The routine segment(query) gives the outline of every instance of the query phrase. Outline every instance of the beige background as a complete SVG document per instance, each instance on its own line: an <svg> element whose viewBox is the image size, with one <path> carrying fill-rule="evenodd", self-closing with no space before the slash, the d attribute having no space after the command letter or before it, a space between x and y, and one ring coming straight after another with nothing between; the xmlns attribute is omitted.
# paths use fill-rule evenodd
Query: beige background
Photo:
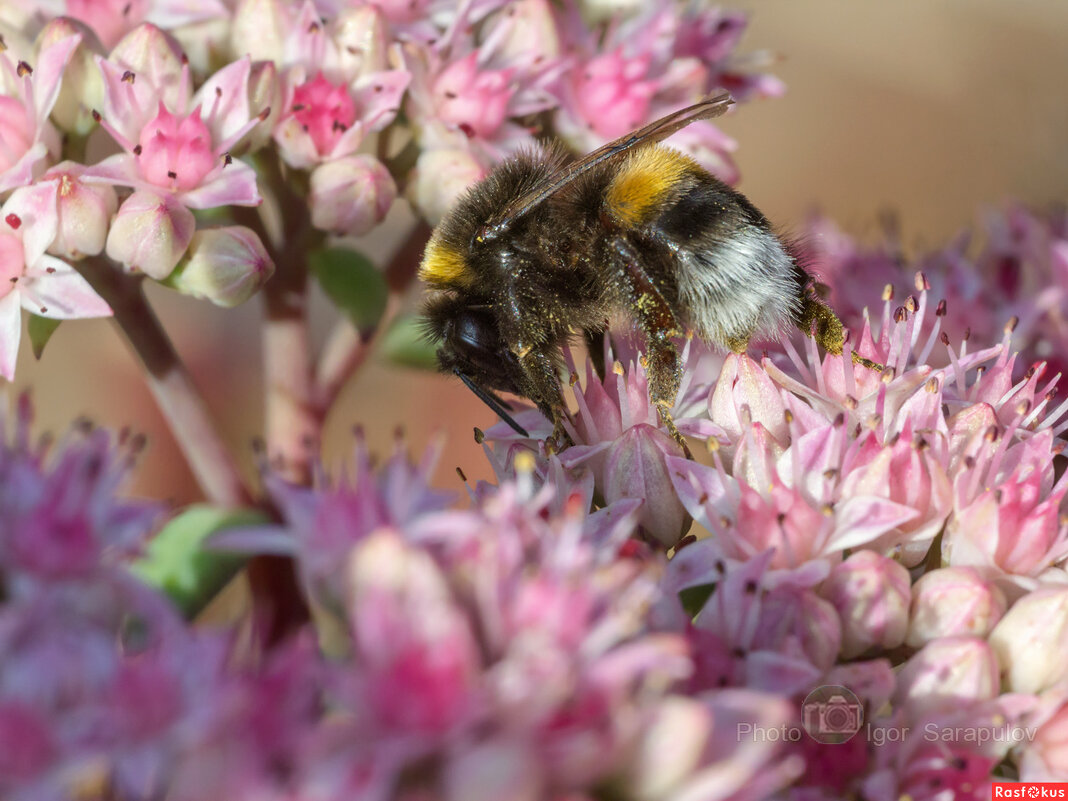
<svg viewBox="0 0 1068 801"><path fill-rule="evenodd" d="M770 48L782 56L774 70L789 86L786 98L748 105L722 125L740 144L741 187L779 226L799 225L807 211L819 206L855 235L872 236L880 210L897 210L908 243L939 243L972 222L980 209L1010 197L1041 205L1068 200L1068 3L1063 0L898 0L782 0L734 3L753 14L743 50ZM60 430L81 414L108 426L128 426L148 433L150 444L132 490L182 503L197 498L197 490L138 375L134 361L108 322L87 322L62 325L40 364L24 348L16 386L33 388L41 430ZM485 461L470 437L473 425L491 425L492 417L457 381L388 367L372 360L346 390L329 421L327 450L331 460L346 452L353 423L363 422L375 450L388 450L395 427L402 425L418 450L436 430L449 436L438 474L439 485L460 486L452 470L458 464L471 476L486 476ZM247 457L249 442L261 429L257 300L227 312L159 290L151 294L232 447ZM331 324L329 308L319 301L315 328L321 339Z"/></svg>

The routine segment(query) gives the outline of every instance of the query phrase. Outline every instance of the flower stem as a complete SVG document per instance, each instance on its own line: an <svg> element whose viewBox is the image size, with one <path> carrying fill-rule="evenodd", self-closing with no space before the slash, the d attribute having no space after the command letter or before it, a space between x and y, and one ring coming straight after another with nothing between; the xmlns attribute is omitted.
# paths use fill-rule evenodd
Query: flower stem
<svg viewBox="0 0 1068 801"><path fill-rule="evenodd" d="M267 453L270 463L289 480L301 484L310 484L312 462L317 452L321 425L315 411L312 394L312 372L307 313L307 272L304 258L276 264L276 275L265 285L266 317L263 333L263 351L266 392L265 400Z"/></svg>
<svg viewBox="0 0 1068 801"><path fill-rule="evenodd" d="M115 321L145 369L147 383L202 491L209 501L224 507L238 507L250 504L251 495L210 418L206 405L143 292L142 278L127 275L102 257L75 262L75 266L92 287L112 307Z"/></svg>
<svg viewBox="0 0 1068 801"><path fill-rule="evenodd" d="M322 240L312 229L306 200L296 193L277 158L265 158L260 163L262 185L268 187L281 213L276 227L268 226L266 218L252 209L241 209L238 220L257 231L275 264L276 272L263 288L266 316L262 334L265 389L265 436L268 459L276 471L294 483L309 484L320 437L321 422L315 412L313 397L313 368L309 335L307 254Z"/></svg>

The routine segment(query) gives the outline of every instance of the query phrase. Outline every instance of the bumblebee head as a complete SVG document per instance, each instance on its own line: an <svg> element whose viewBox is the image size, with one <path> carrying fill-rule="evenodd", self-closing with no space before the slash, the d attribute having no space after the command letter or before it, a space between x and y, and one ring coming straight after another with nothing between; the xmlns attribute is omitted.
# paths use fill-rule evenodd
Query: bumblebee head
<svg viewBox="0 0 1068 801"><path fill-rule="evenodd" d="M457 373L483 388L514 393L519 393L518 382L521 372L518 360L502 339L496 321L489 308L481 299L475 300L451 293L438 293L429 300L424 309L424 320L428 336L438 344L437 359L442 372Z"/></svg>

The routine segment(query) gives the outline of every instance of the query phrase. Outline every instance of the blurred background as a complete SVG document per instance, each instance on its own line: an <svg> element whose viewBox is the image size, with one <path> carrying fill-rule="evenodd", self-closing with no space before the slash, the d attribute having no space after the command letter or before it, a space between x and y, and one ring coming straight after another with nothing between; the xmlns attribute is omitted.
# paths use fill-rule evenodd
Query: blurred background
<svg viewBox="0 0 1068 801"><path fill-rule="evenodd" d="M1068 3L1058 0L903 0L895 3L859 3L854 0L808 0L804 3L766 0L729 4L751 13L750 29L739 51L772 50L779 57L773 70L788 86L785 98L748 104L721 125L737 141L742 189L779 227L800 229L807 214L817 209L831 216L846 232L867 240L878 236L878 214L892 210L900 221L905 245L915 249L938 245L973 223L982 210L1014 198L1036 206L1068 202ZM80 416L106 426L144 432L150 442L129 491L184 504L200 495L141 378L138 366L116 330L107 321L81 321L60 326L41 362L34 361L24 336L16 388L31 388L37 408L37 431L61 431ZM471 428L491 426L494 416L456 380L387 365L373 356L343 392L328 421L323 453L331 466L351 450L353 425L362 424L372 449L384 455L392 449L395 429L403 428L410 449L417 455L436 433L448 438L435 481L439 486L462 489L454 470L458 465L472 479L491 475ZM252 475L251 442L262 430L258 299L232 311L219 309L152 285L149 289L152 301L205 396L229 444ZM405 209L397 209L392 224L363 243L380 260L390 253L406 223ZM327 302L316 297L315 335L320 344L335 321ZM407 302L418 304L418 291Z"/></svg>

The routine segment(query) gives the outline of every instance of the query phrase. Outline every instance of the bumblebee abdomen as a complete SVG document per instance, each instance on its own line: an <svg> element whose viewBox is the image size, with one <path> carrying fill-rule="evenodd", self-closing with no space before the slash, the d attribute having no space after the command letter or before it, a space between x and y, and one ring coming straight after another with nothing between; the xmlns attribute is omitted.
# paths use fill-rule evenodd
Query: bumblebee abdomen
<svg viewBox="0 0 1068 801"><path fill-rule="evenodd" d="M764 217L744 196L705 172L700 179L662 211L652 225L659 238L670 246L677 258L676 279L680 309L685 322L702 338L733 349L743 346L752 336L780 337L798 318L807 277Z"/></svg>
<svg viewBox="0 0 1068 801"><path fill-rule="evenodd" d="M622 227L638 227L651 223L678 199L703 171L692 159L673 149L653 145L634 151L615 173L605 189L604 200L605 209Z"/></svg>

